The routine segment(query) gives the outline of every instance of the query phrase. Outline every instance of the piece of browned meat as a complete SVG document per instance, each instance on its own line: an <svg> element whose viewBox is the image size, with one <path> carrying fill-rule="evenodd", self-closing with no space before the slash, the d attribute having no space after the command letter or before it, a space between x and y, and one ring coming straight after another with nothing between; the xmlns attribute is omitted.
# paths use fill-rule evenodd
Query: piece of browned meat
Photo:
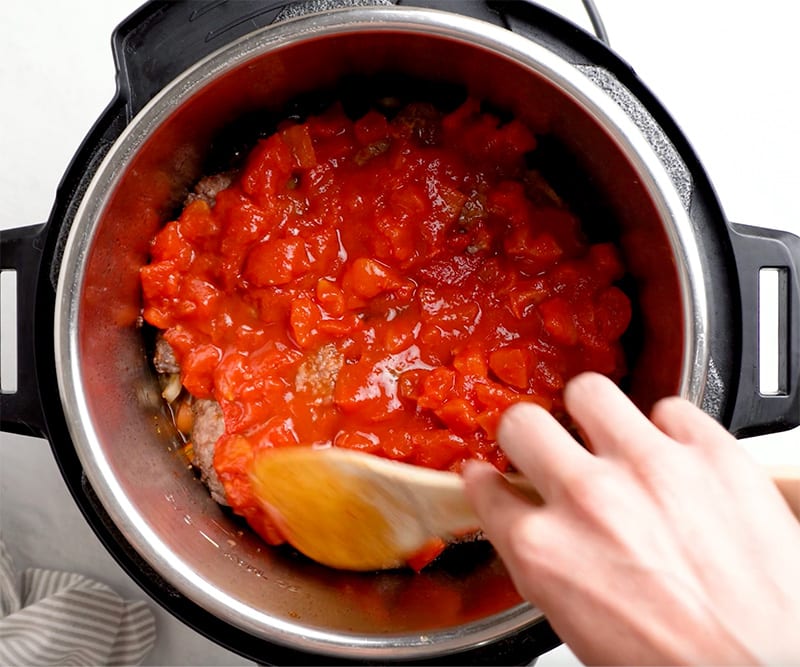
<svg viewBox="0 0 800 667"><path fill-rule="evenodd" d="M217 475L214 465L214 453L217 440L223 435L225 427L222 409L216 401L208 399L199 399L194 401L192 408L194 417L191 438L193 454L192 464L200 471L202 481L208 488L213 499L220 504L228 505L224 488Z"/></svg>
<svg viewBox="0 0 800 667"><path fill-rule="evenodd" d="M321 405L327 405L332 403L334 389L338 375L344 363L344 356L333 343L322 345L312 356L307 357L298 367L295 379L295 389L299 392L306 392L312 395L314 400Z"/></svg>
<svg viewBox="0 0 800 667"><path fill-rule="evenodd" d="M236 176L236 172L224 172L202 178L195 186L192 192L186 196L185 205L197 200L203 200L212 208L215 203L217 194L231 186Z"/></svg>
<svg viewBox="0 0 800 667"><path fill-rule="evenodd" d="M152 361L157 372L164 374L174 374L180 372L180 367L178 363L173 349L160 332L156 336L154 355Z"/></svg>

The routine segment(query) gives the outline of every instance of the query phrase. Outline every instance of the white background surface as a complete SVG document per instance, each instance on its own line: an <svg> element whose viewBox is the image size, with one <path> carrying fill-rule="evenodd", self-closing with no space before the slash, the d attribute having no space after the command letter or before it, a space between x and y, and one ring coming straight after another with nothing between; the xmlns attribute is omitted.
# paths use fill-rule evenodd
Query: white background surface
<svg viewBox="0 0 800 667"><path fill-rule="evenodd" d="M800 6L792 0L733 1L713 0L597 0L614 49L633 66L682 127L709 173L730 220L800 232L800 134L798 130L800 83L796 37L800 24ZM11 228L46 221L58 183L78 145L114 94L114 70L109 43L112 29L139 5L139 0L30 0L1 3L0 19L0 227ZM130 598L144 595L104 551L70 499L45 441L0 433L0 532L18 567L52 567L80 572L105 582ZM204 639L154 605L158 620L159 640L147 663L166 665L229 665L249 663ZM766 462L800 462L800 435L794 431L743 442L756 458ZM546 0L542 2L585 27L590 27L578 0ZM538 664L545 666L576 664L574 656L563 646L542 657Z"/></svg>

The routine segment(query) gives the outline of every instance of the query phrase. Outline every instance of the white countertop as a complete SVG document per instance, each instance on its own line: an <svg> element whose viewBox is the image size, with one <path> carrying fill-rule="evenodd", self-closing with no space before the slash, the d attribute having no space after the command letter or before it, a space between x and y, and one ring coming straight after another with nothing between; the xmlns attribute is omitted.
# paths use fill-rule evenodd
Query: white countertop
<svg viewBox="0 0 800 667"><path fill-rule="evenodd" d="M800 89L796 37L800 22L800 5L790 0L763 0L757 3L685 0L596 0L615 50L628 61L675 118L697 151L717 190L729 220L800 232L800 130ZM30 0L2 4L0 54L0 192L2 196L1 228L33 225L47 220L58 183L78 145L114 94L114 68L109 44L112 29L141 3L137 0ZM51 567L79 572L105 582L132 599L145 596L105 552L71 500L45 441L2 433L0 437L0 532L18 567ZM154 605L160 637L146 664L173 665L231 665L251 663L211 643ZM741 442L761 462L800 462L800 437L797 430ZM544 4L589 29L580 0L545 0ZM540 658L540 666L577 664L573 655L564 646Z"/></svg>

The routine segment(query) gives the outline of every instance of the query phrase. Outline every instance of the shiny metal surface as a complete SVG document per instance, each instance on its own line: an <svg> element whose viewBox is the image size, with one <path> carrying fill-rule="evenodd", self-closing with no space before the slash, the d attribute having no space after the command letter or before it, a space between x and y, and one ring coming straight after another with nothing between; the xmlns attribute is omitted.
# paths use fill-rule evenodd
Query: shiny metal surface
<svg viewBox="0 0 800 667"><path fill-rule="evenodd" d="M219 617L268 640L327 655L378 660L435 656L483 644L533 626L541 617L540 611L520 603L500 562L490 553L469 554L471 560L417 575L396 572L365 576L334 572L263 545L216 506L176 452L176 439L162 405L137 324L139 309L138 267L147 261L148 242L198 175L214 133L243 114L256 108L277 108L300 92L334 86L343 74L400 70L412 76L453 81L517 115L539 131L554 134L568 145L607 197L620 230L620 241L637 284L642 336L633 357L631 393L644 404L675 390L697 403L702 399L707 363L707 307L702 280L703 262L678 191L651 145L624 111L601 89L579 71L540 45L489 25L455 15L419 9L360 8L303 17L253 33L206 58L167 87L131 122L103 162L85 195L68 240L58 284L55 336L59 387L72 438L88 478L112 519L141 556L175 588Z"/></svg>

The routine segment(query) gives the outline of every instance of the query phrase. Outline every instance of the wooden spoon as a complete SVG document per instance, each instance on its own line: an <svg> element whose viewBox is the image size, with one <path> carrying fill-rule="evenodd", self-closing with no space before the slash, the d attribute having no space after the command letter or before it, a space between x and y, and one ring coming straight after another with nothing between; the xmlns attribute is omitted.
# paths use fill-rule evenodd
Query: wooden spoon
<svg viewBox="0 0 800 667"><path fill-rule="evenodd" d="M464 483L459 475L392 461L353 450L334 448L285 447L262 451L255 459L251 474L255 492L289 543L314 560L334 568L363 571L401 567L436 539L448 543L477 532L480 525L464 494ZM766 468L795 515L800 521L800 468L793 466ZM525 479L516 475L506 475L507 479L524 495L541 504L542 499Z"/></svg>
<svg viewBox="0 0 800 667"><path fill-rule="evenodd" d="M765 469L775 484L797 519L800 521L800 465L786 464L774 464L765 466Z"/></svg>
<svg viewBox="0 0 800 667"><path fill-rule="evenodd" d="M255 493L290 544L314 560L334 568L361 571L401 567L437 539L447 543L479 531L479 522L465 497L463 480L458 474L428 469L342 448L314 449L306 447L286 447L262 451L256 458L251 473ZM542 499L522 477L509 475L509 480L526 495L539 503Z"/></svg>

